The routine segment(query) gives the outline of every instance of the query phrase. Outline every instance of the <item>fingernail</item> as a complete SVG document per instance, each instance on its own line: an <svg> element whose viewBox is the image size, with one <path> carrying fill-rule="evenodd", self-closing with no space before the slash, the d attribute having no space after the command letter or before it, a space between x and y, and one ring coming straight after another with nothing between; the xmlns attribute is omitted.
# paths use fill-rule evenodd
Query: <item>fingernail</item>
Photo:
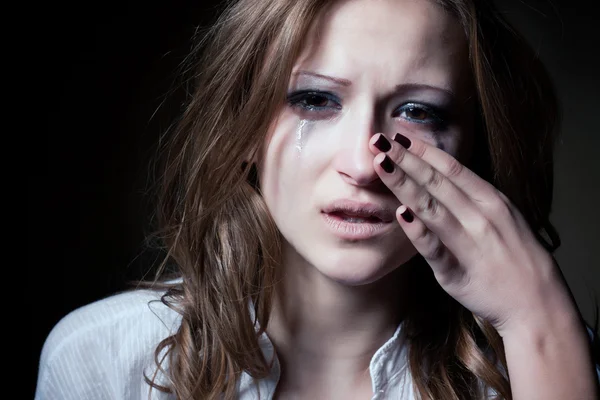
<svg viewBox="0 0 600 400"><path fill-rule="evenodd" d="M380 165L384 171L388 173L392 173L394 170L394 165L391 159L386 155L382 161L381 160Z"/></svg>
<svg viewBox="0 0 600 400"><path fill-rule="evenodd" d="M410 147L411 143L410 138L409 140L406 136L399 134L401 133L397 133L394 138L394 141L398 142L401 145L405 148L407 149Z"/></svg>
<svg viewBox="0 0 600 400"><path fill-rule="evenodd" d="M391 148L391 144L383 134L380 134L379 137L374 144L374 146L378 149L383 152L388 152Z"/></svg>
<svg viewBox="0 0 600 400"><path fill-rule="evenodd" d="M407 222L410 223L414 220L414 217L410 211L406 206L402 206L406 209L399 215Z"/></svg>

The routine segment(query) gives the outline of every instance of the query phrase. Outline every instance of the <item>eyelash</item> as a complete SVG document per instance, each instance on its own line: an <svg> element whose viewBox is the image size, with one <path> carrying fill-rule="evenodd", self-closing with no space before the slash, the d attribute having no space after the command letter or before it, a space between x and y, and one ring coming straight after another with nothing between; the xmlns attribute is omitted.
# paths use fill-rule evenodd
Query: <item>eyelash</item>
<svg viewBox="0 0 600 400"><path fill-rule="evenodd" d="M288 103L293 107L298 107L305 111L312 112L321 112L333 109L337 110L341 110L341 107L339 99L331 93L313 90L306 90L304 91L300 91L294 92L288 95ZM315 106L307 104L306 102L311 96L313 97L325 99L336 104L337 105L333 107L321 106Z"/></svg>
<svg viewBox="0 0 600 400"><path fill-rule="evenodd" d="M300 108L303 112L316 113L322 113L331 111L335 112L342 109L339 98L331 93L315 90L304 90L291 93L287 96L287 100L290 106ZM392 115L395 119L399 117L411 123L426 125L432 125L439 128L446 124L446 119L444 116L444 111L438 107L428 104L412 102L408 102L397 108ZM428 115L428 119L420 120L408 117L400 117L401 113L406 112L417 111L424 112ZM316 106L305 103L311 97L325 101L334 103L334 106Z"/></svg>
<svg viewBox="0 0 600 400"><path fill-rule="evenodd" d="M395 118L399 116L402 112L411 111L418 111L427 113L430 116L424 120L409 118L402 118L410 122L419 124L432 125L439 127L446 125L446 119L444 116L444 111L438 107L428 104L410 102L405 104L404 104L393 112L392 116Z"/></svg>

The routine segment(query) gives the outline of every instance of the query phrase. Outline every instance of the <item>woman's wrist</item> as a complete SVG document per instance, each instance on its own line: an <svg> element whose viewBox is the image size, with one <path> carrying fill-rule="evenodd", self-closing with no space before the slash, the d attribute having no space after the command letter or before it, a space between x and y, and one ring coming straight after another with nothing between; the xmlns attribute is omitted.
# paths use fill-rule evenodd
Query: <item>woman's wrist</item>
<svg viewBox="0 0 600 400"><path fill-rule="evenodd" d="M594 369L589 347L589 341L585 327L576 308L571 302L559 301L553 299L548 302L548 307L542 308L528 319L515 321L502 332L512 392L515 399L564 399L568 398L593 399L597 395Z"/></svg>

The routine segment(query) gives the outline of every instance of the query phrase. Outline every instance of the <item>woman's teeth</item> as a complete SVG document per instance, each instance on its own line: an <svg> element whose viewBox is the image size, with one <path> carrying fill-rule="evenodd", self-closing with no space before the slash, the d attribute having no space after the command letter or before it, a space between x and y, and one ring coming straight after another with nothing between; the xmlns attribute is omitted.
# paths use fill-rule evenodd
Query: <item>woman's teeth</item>
<svg viewBox="0 0 600 400"><path fill-rule="evenodd" d="M343 220L347 222L356 223L362 223L367 222L367 219L358 217L343 217Z"/></svg>

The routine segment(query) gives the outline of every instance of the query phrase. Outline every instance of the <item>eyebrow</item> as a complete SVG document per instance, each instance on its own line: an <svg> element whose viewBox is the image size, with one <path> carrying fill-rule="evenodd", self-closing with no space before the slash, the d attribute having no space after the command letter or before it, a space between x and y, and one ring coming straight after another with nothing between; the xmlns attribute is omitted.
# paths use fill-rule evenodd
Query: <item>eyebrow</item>
<svg viewBox="0 0 600 400"><path fill-rule="evenodd" d="M406 83L402 84L396 85L395 89L395 93L401 93L427 89L442 92L451 97L452 98L456 98L456 94L452 90L444 88L439 86L435 86L427 84L415 83Z"/></svg>
<svg viewBox="0 0 600 400"><path fill-rule="evenodd" d="M342 86L349 86L353 83L350 80L339 78L334 77L321 74L309 71L298 71L293 75L300 76L310 76L315 77L321 79L330 81Z"/></svg>
<svg viewBox="0 0 600 400"><path fill-rule="evenodd" d="M399 84L395 86L394 93L399 93L408 92L426 89L442 92L455 99L456 94L451 90L437 86L427 84L415 83L405 83L403 84ZM317 73L310 71L302 70L294 73L293 75L298 76L309 76L333 82L339 85L347 87L347 86L351 86L352 82L346 79L334 77Z"/></svg>

